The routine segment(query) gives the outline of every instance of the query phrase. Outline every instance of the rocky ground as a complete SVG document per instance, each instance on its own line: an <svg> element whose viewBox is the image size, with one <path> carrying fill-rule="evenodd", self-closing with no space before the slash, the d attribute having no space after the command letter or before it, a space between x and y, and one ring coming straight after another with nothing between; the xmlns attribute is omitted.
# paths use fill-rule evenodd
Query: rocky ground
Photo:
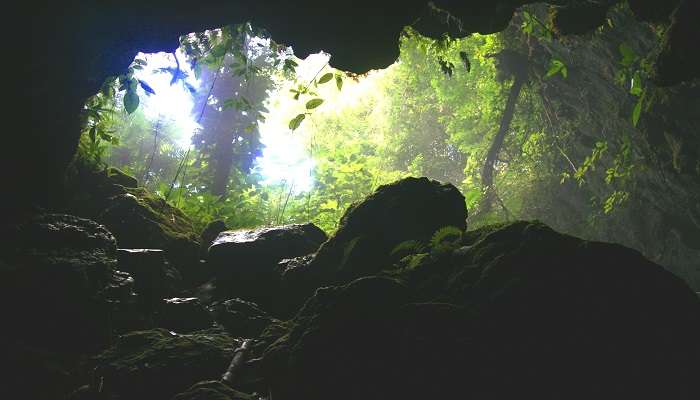
<svg viewBox="0 0 700 400"><path fill-rule="evenodd" d="M70 214L40 214L4 231L0 260L0 306L4 321L0 342L8 366L0 399L277 399L502 399L519 398L566 399L625 398L700 399L700 299L680 279L628 248L561 235L539 222L517 222L467 231L465 200L456 188L423 178L409 178L379 188L374 194L347 210L336 233L330 237L311 223L231 232L220 222L214 222L200 236L183 213L139 187L128 177L113 171L71 203Z"/></svg>

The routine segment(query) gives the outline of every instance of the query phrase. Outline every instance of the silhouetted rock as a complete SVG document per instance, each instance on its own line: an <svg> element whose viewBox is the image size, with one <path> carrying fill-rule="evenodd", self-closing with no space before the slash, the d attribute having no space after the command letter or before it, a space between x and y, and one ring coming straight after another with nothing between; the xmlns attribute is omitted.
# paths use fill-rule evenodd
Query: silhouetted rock
<svg viewBox="0 0 700 400"><path fill-rule="evenodd" d="M194 268L199 258L199 248L198 237L190 220L182 211L170 205L163 199L142 188L126 189L126 193L116 195L108 199L106 209L95 218L105 225L114 234L120 247L125 248L140 248L161 249L165 250L167 259L180 269L184 276L189 274L188 268Z"/></svg>
<svg viewBox="0 0 700 400"><path fill-rule="evenodd" d="M110 167L106 169L106 174L109 180L115 184L121 185L126 188L138 188L138 180L132 176L127 174L121 170L115 167Z"/></svg>
<svg viewBox="0 0 700 400"><path fill-rule="evenodd" d="M268 327L275 320L255 304L236 298L212 304L209 308L213 313L217 322L221 324L228 333L235 337L252 338L258 337L264 329Z"/></svg>
<svg viewBox="0 0 700 400"><path fill-rule="evenodd" d="M145 307L151 309L154 304L164 298L176 296L182 284L182 280L181 275L177 269L169 265L165 257L165 252L160 249L118 249L117 255L118 259L118 268L129 273L134 277L136 290L143 302Z"/></svg>
<svg viewBox="0 0 700 400"><path fill-rule="evenodd" d="M200 237L200 242L202 250L202 258L206 258L206 256L209 246L211 245L221 232L226 231L227 229L225 222L221 220L216 220L207 224L203 231L201 232Z"/></svg>
<svg viewBox="0 0 700 400"><path fill-rule="evenodd" d="M363 278L346 285L318 289L288 325L286 333L266 350L263 360L263 371L275 398L342 399L509 398L694 398L694 378L700 371L700 300L680 279L642 257L638 252L617 245L589 242L557 233L540 223L521 222L484 228L464 236L464 247L449 252L433 251L411 255L380 273L388 276Z"/></svg>
<svg viewBox="0 0 700 400"><path fill-rule="evenodd" d="M125 290L106 290L111 283L119 286L126 282L116 283L122 276L115 277L116 257L116 241L110 232L103 226L92 221L65 214L46 214L13 228L3 243L4 249L0 255L2 267L0 271L0 307L4 320L13 322L5 324L0 335L17 338L28 343L39 343L44 347L85 351L97 348L107 343L110 332L108 295L122 296Z"/></svg>
<svg viewBox="0 0 700 400"><path fill-rule="evenodd" d="M314 257L309 260L297 260L292 264L284 265L283 279L286 287L292 292L293 303L298 307L303 300L312 294L316 288L326 284L346 283L363 276L374 275L390 263L390 253L394 247L407 240L428 241L438 229L448 226L453 226L462 231L466 229L467 212L465 199L456 187L425 178L417 178L409 177L390 184L381 186L364 200L353 205L347 210L341 219L339 229L328 241L323 244Z"/></svg>
<svg viewBox="0 0 700 400"><path fill-rule="evenodd" d="M158 327L166 328L179 333L188 333L199 330L204 330L212 326L213 320L209 312L201 303L198 298L171 298L169 299L163 299L158 309L156 320Z"/></svg>
<svg viewBox="0 0 700 400"><path fill-rule="evenodd" d="M172 400L256 400L260 397L250 395L233 389L220 381L205 381L195 384L186 391L175 396Z"/></svg>
<svg viewBox="0 0 700 400"><path fill-rule="evenodd" d="M255 229L251 230L225 231L220 233L209 249L207 261L214 272L214 276L217 280L218 298L238 297L256 302L266 309L273 310L279 307L280 302L285 301L280 292L280 274L276 265L281 259L299 256L314 252L326 239L325 233L314 224L308 223Z"/></svg>
<svg viewBox="0 0 700 400"><path fill-rule="evenodd" d="M128 333L120 337L114 346L95 357L96 375L103 378L103 392L116 395L122 398L143 399L170 399L176 394L185 391L197 382L220 378L230 362L235 348L241 343L225 334L211 330L182 335L176 334L160 329Z"/></svg>

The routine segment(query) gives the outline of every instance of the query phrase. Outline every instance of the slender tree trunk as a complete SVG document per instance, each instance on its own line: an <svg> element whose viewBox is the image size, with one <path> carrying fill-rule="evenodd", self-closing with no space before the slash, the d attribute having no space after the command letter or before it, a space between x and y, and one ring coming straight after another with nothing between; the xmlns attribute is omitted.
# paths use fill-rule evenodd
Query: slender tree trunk
<svg viewBox="0 0 700 400"><path fill-rule="evenodd" d="M525 76L516 75L512 84L504 111L501 120L499 130L495 136L488 151L484 165L481 173L482 183L487 191L487 195L483 205L483 211L489 211L493 201L494 188L493 181L495 164L504 142L505 137L510 127L515 111L516 103L522 88L526 80Z"/></svg>
<svg viewBox="0 0 700 400"><path fill-rule="evenodd" d="M233 139L236 134L232 131L229 133L220 135L215 147L215 164L214 179L211 192L215 195L221 196L226 194L231 170L233 163Z"/></svg>

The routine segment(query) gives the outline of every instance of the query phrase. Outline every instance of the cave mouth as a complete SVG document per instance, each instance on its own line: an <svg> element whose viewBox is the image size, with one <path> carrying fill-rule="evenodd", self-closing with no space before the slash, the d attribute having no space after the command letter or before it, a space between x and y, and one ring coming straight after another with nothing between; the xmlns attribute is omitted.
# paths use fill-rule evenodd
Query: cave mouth
<svg viewBox="0 0 700 400"><path fill-rule="evenodd" d="M644 191L644 187L660 187L670 175L681 181L696 170L694 150L682 144L692 125L692 99L698 84L691 82L668 88L656 84L650 59L666 44L660 33L665 27L637 21L629 7L613 7L606 15L605 23L584 37L558 35L547 5L531 5L520 8L502 32L487 34L427 37L413 26L406 26L395 41L399 55L395 64L359 75L333 68L333 55L321 51L299 59L292 49L249 23L182 35L174 53L138 54L123 74L108 79L97 94L87 101L78 158L98 166L115 168L135 178L141 186L185 212L199 232L212 221L222 220L229 229L312 222L331 233L337 229L344 211L383 185L407 176L424 176L456 186L464 195L471 227L523 219L539 219L564 232L594 240L619 243L635 248L694 283L696 274L683 266L697 255L695 217L687 219L679 203L694 212L692 191ZM682 122L667 126L663 114L673 111ZM653 224L670 228L671 235L659 235ZM657 204L653 209L645 206L651 196Z"/></svg>
<svg viewBox="0 0 700 400"><path fill-rule="evenodd" d="M349 74L331 67L331 54L320 52L298 59L291 48L278 44L248 23L182 35L179 48L169 53L138 53L125 74L107 79L100 90L86 102L82 142L88 144L81 147L82 157L120 169L139 178L144 186L160 195L165 195L165 181L177 188L191 187L193 193L210 193L224 197L232 181L218 187L186 181L178 169L167 168L178 162L185 166L197 158L195 169L202 166L201 158L209 158L206 162L212 173L229 176L244 175L244 185L269 190L273 187L285 189L295 195L312 190L314 185L312 150L312 132L301 119L326 112L342 113L344 109L360 102L366 93L373 90L382 71L373 70L361 75Z"/></svg>

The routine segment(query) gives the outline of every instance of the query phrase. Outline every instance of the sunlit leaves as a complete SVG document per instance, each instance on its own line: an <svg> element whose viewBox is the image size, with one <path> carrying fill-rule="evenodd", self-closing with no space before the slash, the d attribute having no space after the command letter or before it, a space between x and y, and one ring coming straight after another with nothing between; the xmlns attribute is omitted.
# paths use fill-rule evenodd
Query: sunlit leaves
<svg viewBox="0 0 700 400"><path fill-rule="evenodd" d="M299 114L289 122L289 129L293 131L299 128L299 127L303 121L306 117L306 114L301 113L303 114Z"/></svg>
<svg viewBox="0 0 700 400"><path fill-rule="evenodd" d="M320 106L324 101L323 99L319 98L314 98L316 99L309 100L306 104L305 106L307 110L315 109L316 108Z"/></svg>
<svg viewBox="0 0 700 400"><path fill-rule="evenodd" d="M151 95L155 95L156 93L153 88L144 81L139 79L138 81L140 85L147 94Z"/></svg>
<svg viewBox="0 0 700 400"><path fill-rule="evenodd" d="M124 101L123 101L126 112L130 114L134 112L138 107L139 103L139 99L138 95L135 90L129 88L124 96Z"/></svg>
<svg viewBox="0 0 700 400"><path fill-rule="evenodd" d="M329 73L324 74L320 79L319 77L318 84L324 84L332 80L334 75L334 74L329 72Z"/></svg>
<svg viewBox="0 0 700 400"><path fill-rule="evenodd" d="M288 73L294 73L296 72L296 68L299 64L292 59L290 58L284 59L283 70L284 71Z"/></svg>
<svg viewBox="0 0 700 400"><path fill-rule="evenodd" d="M336 74L335 77L336 86L338 90L338 91L342 90L343 84L343 79L341 75L340 74Z"/></svg>

